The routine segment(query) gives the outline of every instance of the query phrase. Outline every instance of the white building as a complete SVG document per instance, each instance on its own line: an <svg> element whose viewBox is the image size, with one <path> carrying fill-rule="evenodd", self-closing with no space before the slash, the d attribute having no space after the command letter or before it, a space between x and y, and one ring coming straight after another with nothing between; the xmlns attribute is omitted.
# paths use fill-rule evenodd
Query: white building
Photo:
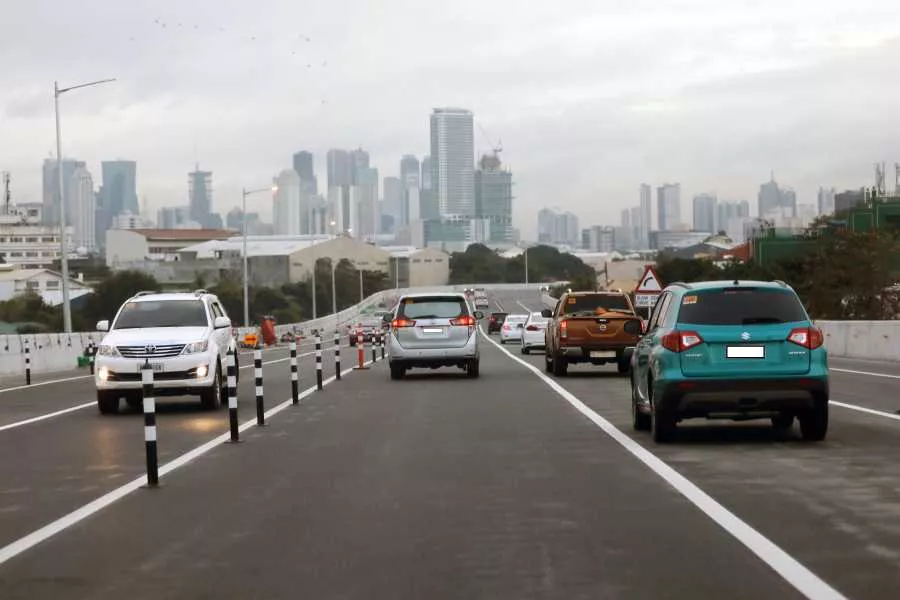
<svg viewBox="0 0 900 600"><path fill-rule="evenodd" d="M438 249L432 248L418 249L413 246L395 246L382 248L391 254L391 284L398 288L442 286L448 284L450 269L450 255Z"/></svg>
<svg viewBox="0 0 900 600"><path fill-rule="evenodd" d="M108 231L105 250L106 265L114 269L146 268L149 263L157 262L176 261L180 250L188 246L211 240L226 239L234 235L235 231L211 229L113 229Z"/></svg>
<svg viewBox="0 0 900 600"><path fill-rule="evenodd" d="M74 211L72 216L74 243L77 249L83 248L87 253L92 253L97 249L96 238L96 197L92 177L85 167L77 167L72 174L69 190L71 195L70 201Z"/></svg>
<svg viewBox="0 0 900 600"><path fill-rule="evenodd" d="M277 187L273 201L273 218L276 235L299 235L301 231L301 201L300 196L301 186L300 176L292 169L284 169L275 180Z"/></svg>
<svg viewBox="0 0 900 600"><path fill-rule="evenodd" d="M133 214L130 211L114 216L112 222L112 229L143 229L152 227L154 225L140 215Z"/></svg>
<svg viewBox="0 0 900 600"><path fill-rule="evenodd" d="M7 264L18 265L25 268L51 268L54 260L60 259L60 231L58 226L46 226L37 224L33 218L13 207L9 212L13 214L0 215L0 255ZM74 252L72 226L66 228L66 245L69 253Z"/></svg>
<svg viewBox="0 0 900 600"><path fill-rule="evenodd" d="M33 292L39 294L45 303L52 306L56 306L62 304L62 275L57 272L42 268L32 269L26 269L10 264L0 264L0 301L7 301L18 295L28 292ZM70 300L92 292L91 288L85 285L82 279L69 279Z"/></svg>

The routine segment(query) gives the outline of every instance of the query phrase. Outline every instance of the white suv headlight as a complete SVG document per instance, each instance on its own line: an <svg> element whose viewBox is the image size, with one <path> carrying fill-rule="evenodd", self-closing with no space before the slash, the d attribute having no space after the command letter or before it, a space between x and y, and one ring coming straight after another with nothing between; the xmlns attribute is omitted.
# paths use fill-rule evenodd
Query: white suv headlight
<svg viewBox="0 0 900 600"><path fill-rule="evenodd" d="M190 343L184 346L182 353L186 355L206 352L209 344L208 340L204 340L198 342Z"/></svg>
<svg viewBox="0 0 900 600"><path fill-rule="evenodd" d="M120 354L115 346L106 344L102 344L98 346L97 354L100 356L117 357L121 355Z"/></svg>

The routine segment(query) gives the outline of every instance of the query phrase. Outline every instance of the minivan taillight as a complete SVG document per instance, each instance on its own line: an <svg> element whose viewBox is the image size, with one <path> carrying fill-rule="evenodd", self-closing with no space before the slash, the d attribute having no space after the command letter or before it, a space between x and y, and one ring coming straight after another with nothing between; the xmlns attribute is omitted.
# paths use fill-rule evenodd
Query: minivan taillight
<svg viewBox="0 0 900 600"><path fill-rule="evenodd" d="M696 331L684 331L674 330L661 337L661 343L663 347L673 352L681 352L689 349L703 343L702 337Z"/></svg>
<svg viewBox="0 0 900 600"><path fill-rule="evenodd" d="M815 327L793 328L787 338L788 341L812 350L816 349L823 345L824 341L824 337L821 331Z"/></svg>
<svg viewBox="0 0 900 600"><path fill-rule="evenodd" d="M415 326L415 321L402 318L398 318L393 320L391 324L393 328L398 328L411 327Z"/></svg>
<svg viewBox="0 0 900 600"><path fill-rule="evenodd" d="M467 326L471 327L475 326L476 322L473 316L468 315L464 315L450 321L450 325L455 326Z"/></svg>

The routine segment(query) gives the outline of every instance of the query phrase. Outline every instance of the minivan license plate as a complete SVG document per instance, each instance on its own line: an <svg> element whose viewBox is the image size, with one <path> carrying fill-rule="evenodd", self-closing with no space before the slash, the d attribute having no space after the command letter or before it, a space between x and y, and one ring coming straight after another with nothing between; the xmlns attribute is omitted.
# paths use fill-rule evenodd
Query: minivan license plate
<svg viewBox="0 0 900 600"><path fill-rule="evenodd" d="M726 353L727 358L752 358L761 359L765 358L765 346L727 346Z"/></svg>
<svg viewBox="0 0 900 600"><path fill-rule="evenodd" d="M433 328L425 327L424 329L423 327L423 332L427 334L439 334L443 333L443 328L437 327L438 328Z"/></svg>

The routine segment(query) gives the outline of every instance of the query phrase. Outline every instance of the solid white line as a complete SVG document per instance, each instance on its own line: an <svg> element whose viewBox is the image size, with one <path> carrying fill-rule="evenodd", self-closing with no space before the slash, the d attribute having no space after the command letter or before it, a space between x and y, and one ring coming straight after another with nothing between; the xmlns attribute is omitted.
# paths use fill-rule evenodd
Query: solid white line
<svg viewBox="0 0 900 600"><path fill-rule="evenodd" d="M830 371L852 374L869 376L886 378L891 379L900 379L900 375L872 372L855 370L829 367Z"/></svg>
<svg viewBox="0 0 900 600"><path fill-rule="evenodd" d="M900 421L900 415L852 404L831 400L830 400L828 404L848 409L874 415L894 420Z"/></svg>
<svg viewBox="0 0 900 600"><path fill-rule="evenodd" d="M42 386L58 383L63 383L87 378L91 378L94 376L87 374L89 375L82 375L40 382L35 382L30 385L22 385L14 387L0 388L0 393L10 392Z"/></svg>
<svg viewBox="0 0 900 600"><path fill-rule="evenodd" d="M142 475L81 507L14 541L0 549L0 565L105 508L127 495L146 485L146 475ZM195 459L205 454L230 439L230 433L226 432L213 439L183 454L159 467L158 476L162 476L188 464ZM294 399L290 398L266 412L263 416L270 418L293 404ZM241 424L238 431L245 431L256 426L256 417ZM317 387L313 386L300 393L299 398L303 399L317 391ZM334 375L323 381L323 385L328 385L337 379ZM342 372L342 376L349 374L354 369L348 369Z"/></svg>
<svg viewBox="0 0 900 600"><path fill-rule="evenodd" d="M530 363L515 356L489 337L479 328L480 333L491 343L513 360L530 370L553 390L662 479L752 552L806 597L815 600L846 600L845 596L829 585L771 541L727 509L689 480L594 411L571 393Z"/></svg>
<svg viewBox="0 0 900 600"><path fill-rule="evenodd" d="M52 418L87 408L92 406L96 406L96 402L87 402L60 410L0 426L0 432L43 421ZM263 365L267 365L284 362L290 358L282 358L264 362ZM298 354L298 358L312 355L315 352L306 352L308 353ZM242 369L253 368L253 364L250 364L239 367ZM88 374L86 377L92 377Z"/></svg>

